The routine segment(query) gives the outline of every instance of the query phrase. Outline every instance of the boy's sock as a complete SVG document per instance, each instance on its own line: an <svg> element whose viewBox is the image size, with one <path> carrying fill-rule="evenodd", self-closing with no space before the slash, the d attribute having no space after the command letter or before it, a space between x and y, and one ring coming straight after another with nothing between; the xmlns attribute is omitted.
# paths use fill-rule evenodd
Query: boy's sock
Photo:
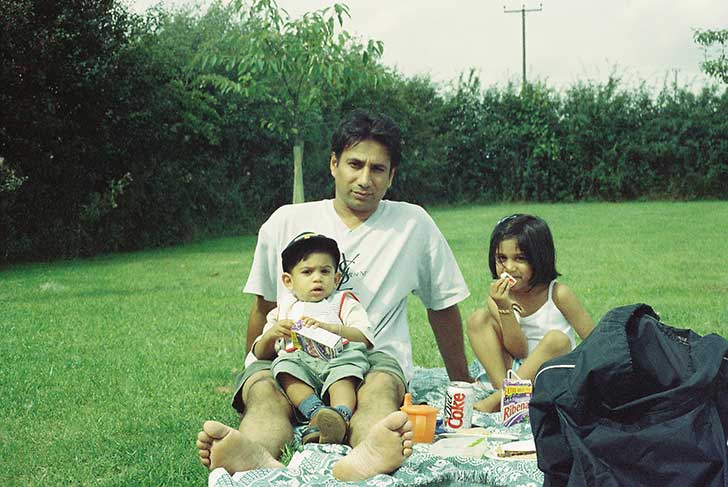
<svg viewBox="0 0 728 487"><path fill-rule="evenodd" d="M310 420L318 410L325 406L322 400L315 394L311 394L300 403L298 407L299 411L305 416L307 420Z"/></svg>
<svg viewBox="0 0 728 487"><path fill-rule="evenodd" d="M335 409L340 412L346 421L349 422L353 413L351 409L344 405L338 405L340 406L335 406Z"/></svg>

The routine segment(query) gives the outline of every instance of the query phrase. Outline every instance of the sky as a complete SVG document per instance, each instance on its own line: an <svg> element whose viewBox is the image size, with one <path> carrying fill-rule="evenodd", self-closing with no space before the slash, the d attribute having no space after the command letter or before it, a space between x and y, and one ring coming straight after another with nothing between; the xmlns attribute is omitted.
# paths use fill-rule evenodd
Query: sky
<svg viewBox="0 0 728 487"><path fill-rule="evenodd" d="M526 75L529 80L540 80L558 89L567 88L580 81L604 83L612 73L620 77L625 86L635 86L643 82L653 90L674 82L695 90L703 86L707 79L699 70L704 53L693 41L693 29L728 29L728 0L552 0L516 2L505 0L349 0L340 2L349 6L351 18L344 21L344 29L364 41L371 39L384 41L383 63L407 76L425 74L441 85L456 82L460 74L475 70L484 86L502 85L508 82L520 83L522 76L522 27L521 8L542 10L526 14ZM295 18L306 12L331 6L334 2L322 0L278 0L278 4ZM134 11L141 13L156 0L129 0ZM181 5L185 0L163 0L165 6ZM505 14L504 10L520 10Z"/></svg>

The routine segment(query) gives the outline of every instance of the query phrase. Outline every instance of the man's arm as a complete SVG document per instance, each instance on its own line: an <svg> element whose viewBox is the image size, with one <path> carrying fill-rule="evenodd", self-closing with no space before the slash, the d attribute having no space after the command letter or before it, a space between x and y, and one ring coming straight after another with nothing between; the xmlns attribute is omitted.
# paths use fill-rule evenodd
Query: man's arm
<svg viewBox="0 0 728 487"><path fill-rule="evenodd" d="M249 315L246 342L246 354L249 352L256 338L261 335L266 322L266 316L276 305L276 303L265 300L262 296L256 295Z"/></svg>
<svg viewBox="0 0 728 487"><path fill-rule="evenodd" d="M472 382L468 369L464 348L464 342L461 316L457 305L454 305L441 310L427 310L428 318L434 334L450 380L455 381L463 381Z"/></svg>

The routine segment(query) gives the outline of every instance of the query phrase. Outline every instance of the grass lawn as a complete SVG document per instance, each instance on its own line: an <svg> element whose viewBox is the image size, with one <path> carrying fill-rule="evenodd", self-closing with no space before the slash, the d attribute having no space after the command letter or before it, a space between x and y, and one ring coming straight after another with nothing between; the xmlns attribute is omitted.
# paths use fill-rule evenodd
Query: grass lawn
<svg viewBox="0 0 728 487"><path fill-rule="evenodd" d="M206 473L197 462L194 438L204 418L235 424L238 418L228 404L233 376L242 367L246 317L251 298L241 293L255 246L255 236L214 240L175 248L48 264L19 265L0 270L0 354L2 361L0 410L1 486L155 486L206 485ZM573 288L596 321L612 307L637 302L651 303L668 325L691 328L702 334L712 332L728 336L728 202L650 203L523 204L430 209L431 213L450 242L473 294L460 308L464 317L485 301L487 281L486 246L491 228L500 217L515 212L532 212L546 219L554 233L561 279ZM409 310L416 362L426 367L442 365L423 308L414 297Z"/></svg>

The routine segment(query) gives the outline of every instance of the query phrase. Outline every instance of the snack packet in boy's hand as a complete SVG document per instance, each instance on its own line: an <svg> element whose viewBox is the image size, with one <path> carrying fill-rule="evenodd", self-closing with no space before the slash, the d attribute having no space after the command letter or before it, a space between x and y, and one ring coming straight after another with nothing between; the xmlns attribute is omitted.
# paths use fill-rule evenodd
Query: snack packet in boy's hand
<svg viewBox="0 0 728 487"><path fill-rule="evenodd" d="M330 360L338 355L343 349L344 344L341 336L321 328L310 328L303 326L302 321L298 320L291 329L291 340L295 349L302 349L312 356L321 358L325 360Z"/></svg>
<svg viewBox="0 0 728 487"><path fill-rule="evenodd" d="M302 325L302 317L308 317L324 323L339 323L338 308L327 300L316 302L307 302L299 301L291 295L285 295L279 301L279 319L291 319L295 323L291 331L293 335L277 348L290 352L301 349L313 356L329 360L337 355L348 341L321 328L307 328Z"/></svg>

